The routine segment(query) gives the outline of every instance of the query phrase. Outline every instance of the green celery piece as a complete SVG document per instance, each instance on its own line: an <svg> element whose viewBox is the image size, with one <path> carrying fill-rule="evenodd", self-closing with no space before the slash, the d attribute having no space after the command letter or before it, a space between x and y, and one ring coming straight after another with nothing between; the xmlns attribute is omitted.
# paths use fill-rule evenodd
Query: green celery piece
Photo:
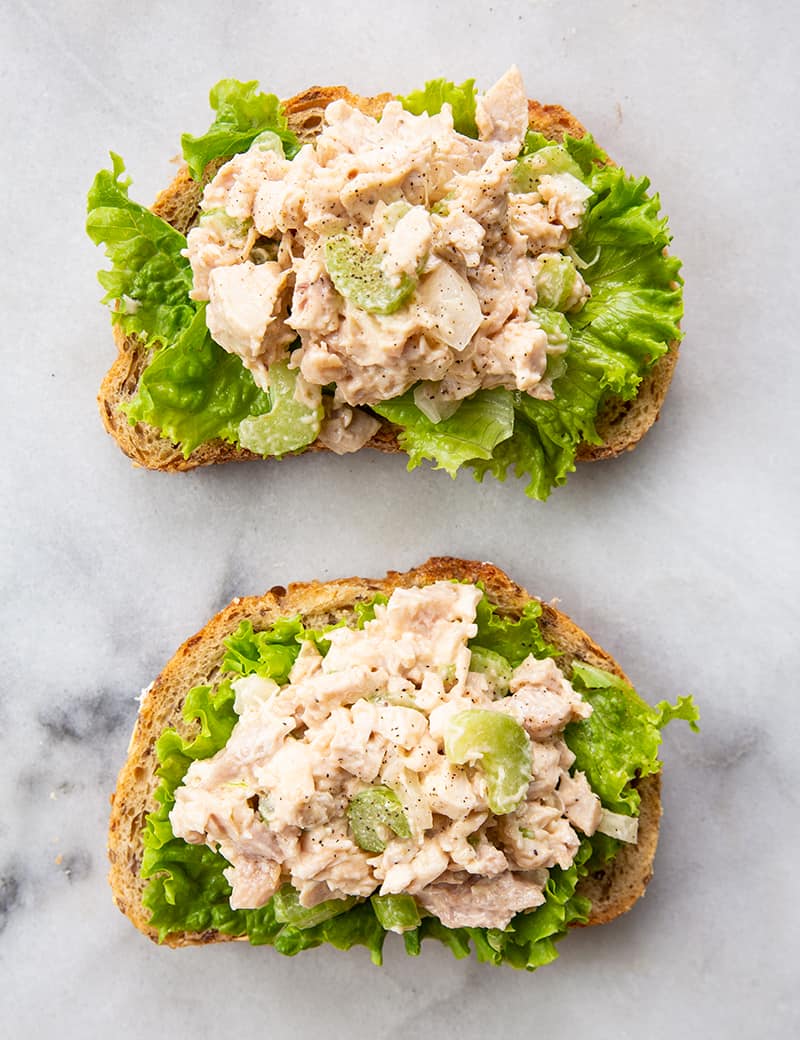
<svg viewBox="0 0 800 1040"><path fill-rule="evenodd" d="M572 336L572 328L566 316L558 311L549 309L543 306L530 309L531 318L547 333L549 343L554 346L561 346L568 345Z"/></svg>
<svg viewBox="0 0 800 1040"><path fill-rule="evenodd" d="M310 408L294 398L298 372L289 368L288 362L275 362L269 366L269 388L270 410L263 414L248 416L241 420L238 427L238 441L240 446L263 456L280 456L288 452L299 450L315 440L319 432L323 414L322 407Z"/></svg>
<svg viewBox="0 0 800 1040"><path fill-rule="evenodd" d="M354 897L327 900L312 907L308 908L301 905L297 891L291 885L284 885L273 897L274 916L279 923L301 929L308 929L343 913L355 905L358 900Z"/></svg>
<svg viewBox="0 0 800 1040"><path fill-rule="evenodd" d="M325 243L325 255L328 272L337 292L358 307L370 313L385 315L393 314L403 306L414 292L416 281L407 275L402 275L398 285L392 285L381 269L381 260L378 255L370 252L358 239L346 234L331 236Z"/></svg>
<svg viewBox="0 0 800 1040"><path fill-rule="evenodd" d="M387 931L402 933L417 928L421 921L419 910L415 901L412 896L405 894L389 894L384 896L378 895L373 895L370 900L375 916L383 928Z"/></svg>
<svg viewBox="0 0 800 1040"><path fill-rule="evenodd" d="M388 828L401 838L406 839L411 837L410 827L397 795L388 787L381 785L365 789L354 796L350 801L347 811L348 818L354 839L361 849L375 853L383 852L387 846L381 834Z"/></svg>
<svg viewBox="0 0 800 1040"><path fill-rule="evenodd" d="M482 709L469 709L458 713L449 720L445 732L445 754L452 764L479 762L486 776L489 806L495 814L505 814L514 810L524 798L531 780L531 765L532 759L530 739L522 726L509 715L502 712Z"/></svg>
<svg viewBox="0 0 800 1040"><path fill-rule="evenodd" d="M475 644L470 644L471 653L470 670L485 675L488 681L493 684L496 694L503 697L507 694L512 671L511 667L507 659L497 652Z"/></svg>
<svg viewBox="0 0 800 1040"><path fill-rule="evenodd" d="M543 257L536 277L537 307L563 312L580 276L573 262L568 256L561 255Z"/></svg>
<svg viewBox="0 0 800 1040"><path fill-rule="evenodd" d="M536 151L523 155L517 160L512 179L513 189L518 192L529 192L536 191L541 176L562 173L568 173L583 181L585 175L581 168L563 145L550 142Z"/></svg>

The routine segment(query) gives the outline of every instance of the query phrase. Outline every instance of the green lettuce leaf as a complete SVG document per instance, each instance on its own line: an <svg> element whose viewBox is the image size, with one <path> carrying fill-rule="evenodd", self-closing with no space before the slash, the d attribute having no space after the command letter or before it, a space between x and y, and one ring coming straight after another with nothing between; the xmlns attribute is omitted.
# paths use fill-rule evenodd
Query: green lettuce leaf
<svg viewBox="0 0 800 1040"><path fill-rule="evenodd" d="M510 668L516 668L532 653L537 659L553 655L555 648L545 640L541 633L538 620L542 614L542 605L537 601L531 600L525 605L519 619L500 614L496 607L484 595L478 604L476 615L477 635L469 642L469 646L494 652L507 662Z"/></svg>
<svg viewBox="0 0 800 1040"><path fill-rule="evenodd" d="M113 305L112 320L128 334L137 334L146 344L169 343L189 325L196 312L196 305L189 299L192 277L188 261L180 254L186 245L186 238L149 210L129 198L130 177L124 176L125 167L121 157L111 152L112 168L98 172L88 193L86 231L96 245L104 245L107 257L112 261L112 270L98 272L98 280L106 291L103 302Z"/></svg>
<svg viewBox="0 0 800 1040"><path fill-rule="evenodd" d="M416 115L424 114L433 115L440 113L443 103L449 103L452 107L454 127L457 132L473 138L479 137L475 120L476 104L476 91L474 79L467 79L460 86L443 78L428 81L424 88L399 99L406 110Z"/></svg>
<svg viewBox="0 0 800 1040"><path fill-rule="evenodd" d="M157 351L141 375L135 396L125 409L131 423L142 421L158 428L166 438L180 445L185 458L199 445L218 437L236 443L240 424L245 418L269 412L271 405L270 396L257 386L237 355L229 354L212 339L207 329L204 304L199 306L190 323L172 344Z"/></svg>
<svg viewBox="0 0 800 1040"><path fill-rule="evenodd" d="M226 651L222 663L222 670L240 676L255 674L271 679L280 685L287 683L290 671L299 653L301 640L307 635L299 616L291 619L280 619L269 629L256 633L250 620L242 620L235 632L225 640Z"/></svg>
<svg viewBox="0 0 800 1040"><path fill-rule="evenodd" d="M529 477L525 493L530 497L545 501L554 485L564 483L569 472L574 471L574 452L550 438L533 423L529 421L521 410L515 413L515 423L513 436L497 447L490 461L473 460L469 464L480 482L487 473L501 481L505 480L509 470L518 478Z"/></svg>
<svg viewBox="0 0 800 1040"><path fill-rule="evenodd" d="M675 706L666 701L662 701L657 704L655 709L656 715L653 723L661 730L673 720L680 720L687 721L694 732L698 732L699 711L691 695L678 696Z"/></svg>
<svg viewBox="0 0 800 1040"><path fill-rule="evenodd" d="M572 683L594 709L589 719L569 725L565 732L566 742L576 757L575 768L585 772L590 784L607 809L629 815L637 815L640 799L639 792L630 784L634 779L658 772L662 768L658 756L662 727L675 718L686 720L696 730L699 713L691 697L681 697L674 707L663 701L655 709L646 703L628 684L609 672L576 662L573 666Z"/></svg>
<svg viewBox="0 0 800 1040"><path fill-rule="evenodd" d="M450 418L434 423L421 412L414 402L412 390L400 397L370 406L373 411L401 427L399 442L409 456L408 469L413 469L424 459L435 460L435 468L442 468L453 477L462 464L473 459L490 460L497 445L511 436L514 424L514 413L511 394L507 390L495 389L480 392L462 402L458 409Z"/></svg>
<svg viewBox="0 0 800 1040"><path fill-rule="evenodd" d="M268 130L280 137L286 157L292 159L300 147L297 137L290 131L279 99L275 95L258 92L258 81L243 82L233 79L222 79L211 89L209 101L216 114L214 120L204 135L183 134L181 140L183 155L195 180L200 180L208 163L216 158L229 157L247 150L260 133Z"/></svg>
<svg viewBox="0 0 800 1040"><path fill-rule="evenodd" d="M388 602L388 597L382 593L378 593L368 601L357 602L354 607L355 628L363 629L366 623L375 619L377 606L385 606Z"/></svg>
<svg viewBox="0 0 800 1040"><path fill-rule="evenodd" d="M222 873L226 865L224 860L205 846L191 845L173 836L168 814L174 804L174 795L192 761L209 757L225 744L236 721L233 705L234 695L229 682L222 682L215 692L207 686L194 688L187 696L183 712L185 722L199 722L199 730L194 738L185 741L173 730L166 730L156 743L159 784L155 793L159 808L147 817L143 838L142 877L148 880L143 896L143 905L151 913L150 924L158 931L160 942L173 932L182 930L203 931L214 928L226 934L242 934L247 926L244 912L232 910L229 903L230 887Z"/></svg>

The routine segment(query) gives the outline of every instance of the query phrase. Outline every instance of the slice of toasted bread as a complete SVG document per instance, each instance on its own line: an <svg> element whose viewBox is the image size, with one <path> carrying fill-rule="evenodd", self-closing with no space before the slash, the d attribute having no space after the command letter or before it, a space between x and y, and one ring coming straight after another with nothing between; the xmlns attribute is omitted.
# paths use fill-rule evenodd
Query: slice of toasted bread
<svg viewBox="0 0 800 1040"><path fill-rule="evenodd" d="M126 336L116 327L114 331L119 355L103 380L98 397L98 404L105 427L121 448L138 465L155 470L180 471L211 464L261 458L253 453L218 439L202 444L185 459L179 446L162 437L159 431L145 423L130 424L122 408L135 395L140 375L149 362L151 354L134 336ZM612 398L607 401L598 418L597 428L603 442L599 445L582 444L576 457L582 462L613 457L633 448L657 419L671 379L678 352L678 342L673 342L668 351L643 378L637 398L627 402ZM284 103L290 128L304 141L313 139L322 125L324 110L334 100L343 98L369 115L378 116L392 96L388 93L372 97L360 97L340 87L312 87ZM184 164L168 188L159 195L153 207L154 212L184 234L194 225L199 209L202 185L194 181ZM585 135L586 129L564 108L531 100L529 104L529 127L553 139L560 139L565 132L577 137ZM390 453L401 452L395 426L381 419L381 427L366 446ZM318 440L304 451L327 450ZM214 163L206 172L207 177L214 174L222 163Z"/></svg>
<svg viewBox="0 0 800 1040"><path fill-rule="evenodd" d="M148 924L149 916L141 901L146 882L139 875L143 851L142 838L146 814L155 809L154 792L157 787L155 742L167 726L187 737L191 730L181 715L186 694L193 686L217 682L224 650L223 641L244 620L251 621L256 632L272 625L278 618L300 614L306 626L318 628L351 613L356 602L372 599L378 592L388 595L396 588L425 585L438 580L483 581L489 599L504 615L518 617L531 596L494 565L447 558L433 558L407 573L389 572L384 579L370 580L357 578L274 587L263 596L237 599L208 622L202 630L185 642L166 666L144 697L129 748L129 756L119 775L112 802L108 849L111 866L109 878L117 905L143 933L156 941L158 933ZM589 924L606 923L628 910L643 893L652 873L661 813L660 775L652 775L638 782L641 804L638 844L622 846L609 867L581 881L579 891L593 901ZM619 666L563 613L544 603L540 624L544 637L560 650L559 665L569 676L573 661L589 663L626 678ZM173 933L165 941L173 947L229 940L228 936L210 930L203 933Z"/></svg>

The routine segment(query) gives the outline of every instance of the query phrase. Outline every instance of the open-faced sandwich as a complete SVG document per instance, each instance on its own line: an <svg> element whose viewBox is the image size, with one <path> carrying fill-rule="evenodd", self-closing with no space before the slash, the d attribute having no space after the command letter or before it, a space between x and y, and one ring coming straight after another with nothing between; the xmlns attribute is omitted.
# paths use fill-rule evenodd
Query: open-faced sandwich
<svg viewBox="0 0 800 1040"><path fill-rule="evenodd" d="M418 954L423 938L441 939L459 957L474 949L480 960L533 969L556 958L555 942L573 925L606 923L634 905L651 877L660 818L660 729L673 717L695 723L697 712L689 697L651 707L638 696L614 660L554 607L538 602L493 565L437 557L415 570L376 580L353 579L275 588L262 597L235 600L181 647L143 697L129 752L114 793L109 842L112 891L121 910L147 935L172 947L245 938L289 955L327 942L341 949L364 943L379 964L387 931L401 933L408 953Z"/></svg>
<svg viewBox="0 0 800 1040"><path fill-rule="evenodd" d="M462 466L503 479L508 469L526 478L528 495L543 499L582 460L610 457L633 447L657 418L677 356L681 302L678 260L664 252L671 237L646 178L632 178L611 162L570 112L528 100L519 71L512 67L490 90L478 95L473 85L435 81L406 97L358 97L342 87L314 87L285 102L257 92L257 84L223 80L210 93L216 117L205 136L183 136L184 165L150 211L130 200L122 160L97 175L89 195L88 232L105 246L113 267L100 275L112 313L119 354L100 389L100 409L107 428L134 462L153 469L182 470L205 464L322 449L344 454L365 446L408 453L410 469L426 458L453 475Z"/></svg>

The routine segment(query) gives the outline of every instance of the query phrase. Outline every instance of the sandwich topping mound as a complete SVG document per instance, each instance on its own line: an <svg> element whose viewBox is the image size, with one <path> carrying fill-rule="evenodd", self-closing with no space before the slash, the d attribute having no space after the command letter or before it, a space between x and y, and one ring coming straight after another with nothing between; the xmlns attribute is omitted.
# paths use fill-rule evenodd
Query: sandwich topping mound
<svg viewBox="0 0 800 1040"><path fill-rule="evenodd" d="M551 658L539 662L531 655L513 672L466 644L476 635L475 614L482 592L473 585L438 582L421 589L398 589L361 631L342 627L329 633L330 648L323 658L312 642L305 642L284 686L255 675L233 683L238 721L224 749L212 758L191 765L169 817L175 834L190 842L207 842L227 859L232 908L262 907L287 881L297 892L300 905L309 908L331 899L408 894L449 927L505 928L516 913L543 904L549 867L570 868L581 842L575 829L592 836L601 820L601 805L582 772L568 773L576 758L562 739L565 725L589 716L591 708L572 688Z"/></svg>
<svg viewBox="0 0 800 1040"><path fill-rule="evenodd" d="M189 232L187 254L193 270L193 299L209 301L205 319L215 341L240 357L259 385L268 390L270 364L285 361L300 373L294 396L318 407L323 386L335 387L321 439L339 451L358 450L377 429L376 421L354 423L350 406L374 405L414 389L414 403L435 423L455 413L459 403L479 390L502 387L552 401L552 381L567 344L553 312L579 312L590 292L573 260L566 254L571 232L579 228L592 190L581 180L581 170L561 145L519 160L528 126L528 101L519 71L514 67L476 103L477 141L455 131L450 105L434 115L408 113L399 101L389 101L378 121L341 99L327 106L323 131L291 160L285 159L279 138L267 131L244 153L225 164L205 190L198 225ZM540 302L551 309L543 318L536 308Z"/></svg>
<svg viewBox="0 0 800 1040"><path fill-rule="evenodd" d="M574 662L568 680L538 628L542 606L530 600L518 618L501 616L475 583L438 580L356 604L352 612L326 629L307 629L298 618L284 618L261 632L244 620L227 640L218 686L195 687L185 698L184 717L201 721L197 736L186 739L167 729L157 742L159 807L147 817L141 873L148 880L142 899L160 940L182 933L242 936L290 955L326 941L344 948L364 942L378 964L386 932L401 932L408 952L418 954L423 937L437 937L461 957L474 945L481 959L532 969L556 957L554 944L572 924L587 921L591 903L578 889L580 878L609 864L624 843L637 842L638 780L659 771L660 728L672 718L697 719L690 698L650 709L627 684L608 672Z"/></svg>
<svg viewBox="0 0 800 1040"><path fill-rule="evenodd" d="M255 84L224 80L211 93L217 117L204 137L184 136L184 154L194 178L208 178L186 236L130 199L121 159L97 175L89 195L88 233L105 247L114 267L100 275L117 327L148 353L134 392L117 404L131 421L154 427L190 459L199 446L222 440L261 456L279 456L317 444L343 454L367 445L388 422L412 467L427 458L454 476L461 466L503 479L508 469L529 477L528 494L542 499L574 469L578 445L602 445L595 420L608 399L633 400L644 377L680 338L680 262L664 253L671 238L646 178L630 178L587 136L549 138L537 131L520 73L514 66L484 94L439 79L405 98L370 104L349 95L326 104L317 130L301 145L276 97L257 93Z"/></svg>

